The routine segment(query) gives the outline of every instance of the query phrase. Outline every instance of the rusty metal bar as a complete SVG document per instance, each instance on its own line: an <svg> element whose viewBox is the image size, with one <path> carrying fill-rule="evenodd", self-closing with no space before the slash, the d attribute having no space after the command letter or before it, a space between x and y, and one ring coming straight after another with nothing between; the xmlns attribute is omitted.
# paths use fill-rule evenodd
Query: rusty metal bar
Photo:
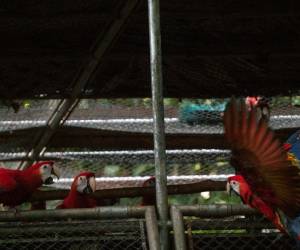
<svg viewBox="0 0 300 250"><path fill-rule="evenodd" d="M201 219L191 220L189 223L193 230L226 230L247 229L258 229L256 230L265 229L274 229L274 225L269 221L265 219L261 218L262 219L251 220L248 218L240 218L227 220L222 218L220 219L210 219L212 218L206 219Z"/></svg>
<svg viewBox="0 0 300 250"><path fill-rule="evenodd" d="M132 218L141 218L144 216L146 208L144 207L118 207L116 206L112 207L107 206L107 207L86 208L76 209L68 209L46 210L38 210L28 211L12 212L10 211L0 212L0 222L17 221L46 221L76 219L85 220L92 219L125 218L131 217Z"/></svg>
<svg viewBox="0 0 300 250"><path fill-rule="evenodd" d="M49 221L44 223L31 223L27 226L25 222L20 225L16 226L15 222L10 222L11 224L6 223L0 226L0 234L2 239L9 236L19 234L23 232L28 235L32 234L33 235L37 233L50 234L70 235L70 232L75 235L82 233L84 231L86 234L93 233L95 230L94 222L88 223L85 222L80 224L74 224L67 222L62 221L53 225L52 226ZM102 224L98 219L97 230L107 230L109 223L109 230L115 232L124 232L124 225L118 223L114 224L106 221ZM130 230L135 231L140 230L140 225L130 224ZM72 229L70 231L66 230L66 226L67 227Z"/></svg>
<svg viewBox="0 0 300 250"><path fill-rule="evenodd" d="M259 213L255 210L245 205L240 205L220 204L216 204L214 205L200 205L182 206L178 206L178 207L184 216L188 216L209 217L225 217L239 215L252 215L257 214Z"/></svg>

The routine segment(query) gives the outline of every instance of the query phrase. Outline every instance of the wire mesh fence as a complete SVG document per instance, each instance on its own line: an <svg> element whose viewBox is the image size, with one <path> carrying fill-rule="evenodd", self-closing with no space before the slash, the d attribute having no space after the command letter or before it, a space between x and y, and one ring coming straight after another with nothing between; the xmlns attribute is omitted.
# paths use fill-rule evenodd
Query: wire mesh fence
<svg viewBox="0 0 300 250"><path fill-rule="evenodd" d="M141 150L137 151L88 151L82 152L78 151L54 152L44 153L44 159L54 159L56 164L61 168L61 178L70 178L82 171L87 170L95 172L97 177L113 177L142 176L149 176L154 175L155 170L154 165L154 154L153 150ZM196 150L167 150L167 174L170 176L195 175L206 175L227 174L234 173L228 162L230 154L228 150ZM18 159L23 159L26 155L25 151L16 153L0 153L0 156L5 165L14 168L19 167ZM6 160L14 160L14 161L9 162Z"/></svg>
<svg viewBox="0 0 300 250"><path fill-rule="evenodd" d="M176 249L215 249L219 250L226 249L296 249L296 242L287 235L282 233L277 229L275 229L273 224L256 211L244 205L235 205L224 204L220 205L206 205L184 206L171 206L171 216L173 227L172 235Z"/></svg>
<svg viewBox="0 0 300 250"><path fill-rule="evenodd" d="M83 148L52 148L48 146L46 151L43 155L44 159L52 158L62 168L62 178L72 178L83 170L89 170L95 172L97 177L140 177L154 175L154 150L107 150ZM115 132L128 132L130 136L135 133L145 133L152 134L152 116L151 99L125 99L109 100L105 99L93 100L81 100L64 125L66 133L70 127L83 128L89 128L99 131L110 131L113 138ZM34 139L37 132L43 132L43 130L38 131L25 129L43 129L50 116L54 113L59 101L55 100L46 100L42 101L22 101L17 112L8 104L0 109L0 130L3 137L0 146L0 160L5 161L4 166L14 168L19 166L19 162L6 162L8 161L26 159L28 151L34 147ZM223 133L222 115L227 99L187 100L165 99L166 133L175 135L184 134L190 135L199 134ZM228 150L195 148L190 150L179 145L177 150L167 150L167 176L207 176L232 174L233 170L229 163L230 152ZM285 128L296 127L300 125L300 117L299 96L273 97L269 103L271 110L271 119L270 123L273 128ZM193 114L199 122L191 125L182 118L185 104L199 106ZM119 139L115 138L116 144Z"/></svg>
<svg viewBox="0 0 300 250"><path fill-rule="evenodd" d="M187 234L187 249L215 249L217 250L226 249L295 249L295 242L287 236L280 233L265 219L260 216L232 216L234 217L222 218L214 218L190 219L186 219L184 222Z"/></svg>
<svg viewBox="0 0 300 250"><path fill-rule="evenodd" d="M134 219L124 220L119 220L118 219L111 221L104 220L92 221L70 221L48 222L20 222L0 223L0 249L47 249L60 250L64 249L75 250L94 250L98 249L105 250L121 250L125 249L132 250L137 249L144 250L148 249L145 227L145 220L138 220Z"/></svg>
<svg viewBox="0 0 300 250"><path fill-rule="evenodd" d="M0 249L148 249L146 241L144 220L128 221L115 221L80 221L25 223L0 223ZM42 156L46 159L53 159L60 168L62 173L62 179L53 187L58 188L69 188L73 177L83 170L93 171L101 184L98 188L112 188L115 181L115 187L130 186L141 186L145 179L154 174L154 150L107 150L84 148L48 147L46 151ZM241 217L188 219L184 221L189 249L293 249L294 242L275 231L272 226L260 217ZM97 130L114 132L139 133L153 133L153 125L151 103L149 99L133 100L82 100L64 124L65 131L74 127L81 129L87 128ZM0 147L0 159L5 167L14 168L19 167L19 161L27 157L27 153L34 145L33 137L38 129L44 129L48 119L54 112L59 101L52 100L22 103L17 113L9 105L0 109L0 133L3 137ZM167 150L167 172L169 184L192 182L198 181L202 178L218 178L223 180L234 172L229 163L230 151L221 149L186 149L178 145L178 149ZM192 118L198 122L189 122L182 115L182 103L178 100L165 100L166 128L166 134L223 134L222 114L226 100L211 100L189 101L195 104L207 105L204 109L193 113ZM270 104L271 110L270 124L274 129L285 128L295 128L300 126L300 109L297 97L281 97L272 99ZM229 201L226 194L214 192L207 196L191 198L185 195L181 202L185 203L225 203ZM33 128L29 137L24 136ZM20 133L18 137L14 135Z"/></svg>
<svg viewBox="0 0 300 250"><path fill-rule="evenodd" d="M105 99L89 100L81 100L68 119L65 124L68 125L83 127L90 127L113 130L138 131L152 131L152 116L151 100L147 98L143 99L125 99L109 100ZM228 99L210 99L188 100L179 101L179 99L165 99L166 132L173 133L187 132L196 133L203 132L207 133L212 132L221 132L222 126L222 113L225 109L225 105ZM19 102L20 107L17 112L8 104L4 105L0 102L0 131L18 129L45 125L47 120L55 111L59 103L59 100L24 100ZM271 111L271 126L275 127L284 127L299 126L300 104L298 95L289 97L274 97L270 100L269 104ZM190 106L196 105L197 107L188 112L191 117L199 121L195 123L189 123L184 117L186 104Z"/></svg>
<svg viewBox="0 0 300 250"><path fill-rule="evenodd" d="M86 170L91 170L95 172L97 176L107 177L118 176L143 176L154 175L154 166L153 151L117 152L92 152L90 159L87 154L79 155L73 155L73 159L57 161L63 172L63 176L67 177L73 174L77 171ZM228 174L233 172L228 163L229 155L229 151L197 150L178 150L177 152L171 151L167 151L167 172L168 176L189 175Z"/></svg>

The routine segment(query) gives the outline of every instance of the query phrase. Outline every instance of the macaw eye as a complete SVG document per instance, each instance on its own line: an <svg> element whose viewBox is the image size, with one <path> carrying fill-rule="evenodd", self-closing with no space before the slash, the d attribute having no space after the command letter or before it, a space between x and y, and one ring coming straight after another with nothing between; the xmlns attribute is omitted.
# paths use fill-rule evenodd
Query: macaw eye
<svg viewBox="0 0 300 250"><path fill-rule="evenodd" d="M43 169L47 169L47 165L43 165Z"/></svg>
<svg viewBox="0 0 300 250"><path fill-rule="evenodd" d="M234 181L231 182L233 183L231 184L236 185L236 182Z"/></svg>

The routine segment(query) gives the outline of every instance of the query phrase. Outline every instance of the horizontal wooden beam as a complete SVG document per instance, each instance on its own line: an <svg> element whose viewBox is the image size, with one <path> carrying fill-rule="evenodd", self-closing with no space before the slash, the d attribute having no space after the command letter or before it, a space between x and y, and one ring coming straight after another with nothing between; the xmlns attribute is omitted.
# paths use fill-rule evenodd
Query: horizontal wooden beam
<svg viewBox="0 0 300 250"><path fill-rule="evenodd" d="M218 181L206 180L200 182L188 184L172 185L167 185L168 194L172 195L179 194L186 194L197 193L207 191L225 191L226 181ZM127 187L129 188L124 188L108 189L98 190L91 196L97 199L118 198L131 197L135 197L150 196L155 194L155 187ZM31 198L30 201L53 200L57 200L64 199L68 194L70 190L55 190L53 191L36 191Z"/></svg>
<svg viewBox="0 0 300 250"><path fill-rule="evenodd" d="M153 149L153 137L152 133L140 133L117 131L96 129L65 126L66 127L59 128L50 141L49 140L48 148L85 148L101 150L132 150ZM227 149L228 147L223 134L219 134L213 133L209 134L199 133L201 134L191 133L180 133L174 134L166 133L166 145L167 149L200 149L205 148L209 149L214 148L223 149ZM27 147L30 145L33 135L44 128L30 128L28 129L16 130L14 131L0 132L0 145L6 149L7 152L8 147L13 147L14 143L20 147ZM281 141L285 141L288 137L297 130L297 128L275 129L275 133Z"/></svg>

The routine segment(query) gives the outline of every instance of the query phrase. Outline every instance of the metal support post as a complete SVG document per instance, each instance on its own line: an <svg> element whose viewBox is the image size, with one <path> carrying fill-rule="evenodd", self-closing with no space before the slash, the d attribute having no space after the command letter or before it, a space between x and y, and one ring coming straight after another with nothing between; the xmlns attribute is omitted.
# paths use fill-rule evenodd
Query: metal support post
<svg viewBox="0 0 300 250"><path fill-rule="evenodd" d="M152 96L154 131L154 148L156 185L156 192L157 208L161 227L160 228L160 241L161 249L164 250L168 249L168 227L167 225L168 219L167 183L166 172L165 137L164 128L164 109L163 104L162 81L161 45L160 22L160 15L159 0L148 0L149 35L150 43L150 53L151 75Z"/></svg>
<svg viewBox="0 0 300 250"><path fill-rule="evenodd" d="M183 217L181 211L176 206L172 206L171 209L171 218L173 226L174 238L175 249L178 250L186 250L186 243L185 239Z"/></svg>
<svg viewBox="0 0 300 250"><path fill-rule="evenodd" d="M159 237L158 227L156 215L155 208L151 206L147 207L146 208L145 213L145 217L146 223L147 233L149 245L150 250L160 250Z"/></svg>

